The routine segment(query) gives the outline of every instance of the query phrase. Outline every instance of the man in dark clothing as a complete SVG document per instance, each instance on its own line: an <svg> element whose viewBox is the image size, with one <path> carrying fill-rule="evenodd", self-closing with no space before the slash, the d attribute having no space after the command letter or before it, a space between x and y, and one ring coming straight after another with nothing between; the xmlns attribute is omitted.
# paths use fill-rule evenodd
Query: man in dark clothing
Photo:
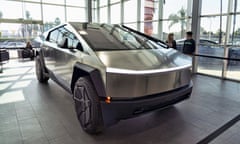
<svg viewBox="0 0 240 144"><path fill-rule="evenodd" d="M193 55L195 51L196 46L195 41L192 36L194 34L190 31L186 33L186 40L184 42L183 48L183 52L184 54Z"/></svg>

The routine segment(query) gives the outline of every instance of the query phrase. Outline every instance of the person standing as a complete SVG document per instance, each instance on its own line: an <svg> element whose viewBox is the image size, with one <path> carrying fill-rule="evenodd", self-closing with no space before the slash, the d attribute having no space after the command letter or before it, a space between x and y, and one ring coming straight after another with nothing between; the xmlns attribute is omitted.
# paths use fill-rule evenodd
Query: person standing
<svg viewBox="0 0 240 144"><path fill-rule="evenodd" d="M194 39L193 38L193 33L191 31L187 31L189 32L186 32L186 40L184 42L183 48L183 52L184 54L193 55L195 51L196 47L196 44Z"/></svg>
<svg viewBox="0 0 240 144"><path fill-rule="evenodd" d="M31 44L29 40L26 44L26 47L24 48L31 50L33 49Z"/></svg>
<svg viewBox="0 0 240 144"><path fill-rule="evenodd" d="M166 44L167 44L169 48L173 48L176 49L176 41L174 39L174 34L173 33L169 33L168 35L168 39L166 40Z"/></svg>

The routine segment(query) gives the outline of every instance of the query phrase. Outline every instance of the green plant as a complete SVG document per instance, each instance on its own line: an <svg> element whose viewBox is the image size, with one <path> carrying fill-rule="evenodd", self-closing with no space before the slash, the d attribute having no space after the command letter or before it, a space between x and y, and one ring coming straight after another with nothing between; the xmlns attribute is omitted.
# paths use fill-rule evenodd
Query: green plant
<svg viewBox="0 0 240 144"><path fill-rule="evenodd" d="M178 14L173 14L169 15L169 18L171 22L168 27L169 29L174 25L178 23L182 24L181 25L181 37L184 37L185 27L186 29L187 22L186 15L187 17L187 12L183 7L176 13Z"/></svg>

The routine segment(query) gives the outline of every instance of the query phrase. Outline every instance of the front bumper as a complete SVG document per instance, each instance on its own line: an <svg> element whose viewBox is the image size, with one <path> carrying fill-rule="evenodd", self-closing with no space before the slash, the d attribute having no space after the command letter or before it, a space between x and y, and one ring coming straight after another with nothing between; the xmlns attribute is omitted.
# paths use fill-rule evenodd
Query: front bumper
<svg viewBox="0 0 240 144"><path fill-rule="evenodd" d="M103 118L105 126L109 126L114 124L120 120L129 118L137 116L137 115L156 110L175 104L190 97L192 90L193 85L192 83L187 86L168 92L157 94L129 100L112 100L110 104L108 104L103 101L101 101L101 105Z"/></svg>

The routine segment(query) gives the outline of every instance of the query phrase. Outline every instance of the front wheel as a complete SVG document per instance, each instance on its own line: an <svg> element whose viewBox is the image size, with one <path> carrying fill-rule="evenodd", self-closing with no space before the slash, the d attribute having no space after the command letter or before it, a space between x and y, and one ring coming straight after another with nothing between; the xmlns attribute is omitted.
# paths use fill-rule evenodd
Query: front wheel
<svg viewBox="0 0 240 144"><path fill-rule="evenodd" d="M75 108L77 116L78 119L81 125L84 130L85 131L90 134L96 134L102 132L104 127L103 124L102 114L99 99L97 93L89 77L82 77L77 80L77 81L74 88L74 92Z"/></svg>
<svg viewBox="0 0 240 144"><path fill-rule="evenodd" d="M49 79L49 77L44 74L44 68L41 63L40 60L39 56L37 56L35 62L36 74L37 78L40 83L46 83Z"/></svg>

